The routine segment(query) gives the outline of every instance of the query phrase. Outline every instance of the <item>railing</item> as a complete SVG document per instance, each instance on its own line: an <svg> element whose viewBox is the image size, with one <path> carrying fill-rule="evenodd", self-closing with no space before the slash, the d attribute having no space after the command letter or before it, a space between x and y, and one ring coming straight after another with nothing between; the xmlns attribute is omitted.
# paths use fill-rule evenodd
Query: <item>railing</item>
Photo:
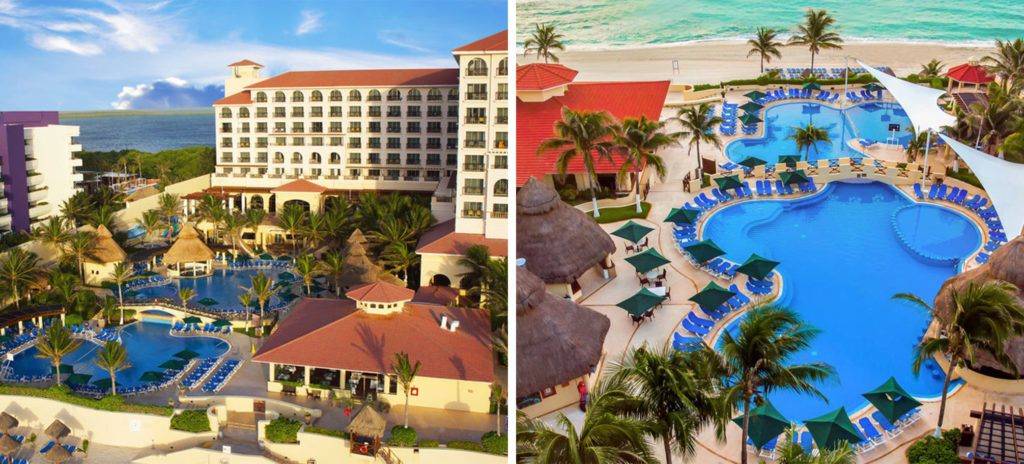
<svg viewBox="0 0 1024 464"><path fill-rule="evenodd" d="M480 140L466 140L465 143L465 147L468 148L485 148L486 144L484 141Z"/></svg>
<svg viewBox="0 0 1024 464"><path fill-rule="evenodd" d="M481 163L464 163L464 170L474 172L481 172L485 170L485 164Z"/></svg>
<svg viewBox="0 0 1024 464"><path fill-rule="evenodd" d="M486 122L486 117L484 116L466 116L464 119L465 123L470 124L485 124Z"/></svg>
<svg viewBox="0 0 1024 464"><path fill-rule="evenodd" d="M490 217L495 218L507 219L508 217L508 213L506 210L505 212L499 211L493 211L490 213Z"/></svg>

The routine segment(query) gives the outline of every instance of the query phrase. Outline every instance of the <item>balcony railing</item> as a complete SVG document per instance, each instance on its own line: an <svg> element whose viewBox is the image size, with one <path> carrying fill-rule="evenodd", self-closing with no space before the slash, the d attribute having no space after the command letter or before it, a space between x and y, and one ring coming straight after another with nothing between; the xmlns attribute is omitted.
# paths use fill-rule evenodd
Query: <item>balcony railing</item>
<svg viewBox="0 0 1024 464"><path fill-rule="evenodd" d="M469 100L486 100L487 96L487 92L470 92L466 94L466 99Z"/></svg>
<svg viewBox="0 0 1024 464"><path fill-rule="evenodd" d="M505 140L496 140L494 146L494 148L499 149L507 149L507 141Z"/></svg>
<svg viewBox="0 0 1024 464"><path fill-rule="evenodd" d="M470 124L486 124L486 116L466 116L464 119L465 123Z"/></svg>
<svg viewBox="0 0 1024 464"><path fill-rule="evenodd" d="M463 210L462 213L463 213L463 217L470 218L478 218L482 217L484 211L480 210Z"/></svg>
<svg viewBox="0 0 1024 464"><path fill-rule="evenodd" d="M474 172L481 172L485 170L485 163L464 163L463 167L465 171Z"/></svg>
<svg viewBox="0 0 1024 464"><path fill-rule="evenodd" d="M508 212L506 211L493 211L490 213L490 217L494 218L507 219L508 217Z"/></svg>
<svg viewBox="0 0 1024 464"><path fill-rule="evenodd" d="M481 140L466 140L465 143L465 147L468 148L485 148L486 144L485 141Z"/></svg>
<svg viewBox="0 0 1024 464"><path fill-rule="evenodd" d="M467 186L462 189L464 194L473 195L483 195L484 188L480 187L471 187Z"/></svg>

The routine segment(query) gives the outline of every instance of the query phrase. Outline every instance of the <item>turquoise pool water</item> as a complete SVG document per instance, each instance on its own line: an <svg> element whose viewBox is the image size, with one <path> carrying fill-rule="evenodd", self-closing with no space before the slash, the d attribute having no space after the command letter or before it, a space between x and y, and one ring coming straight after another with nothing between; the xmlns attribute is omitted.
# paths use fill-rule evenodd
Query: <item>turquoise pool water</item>
<svg viewBox="0 0 1024 464"><path fill-rule="evenodd" d="M242 311L242 305L238 296L246 292L241 287L251 288L251 278L261 271L274 282L279 281L278 275L284 271L277 269L249 270L223 269L215 270L211 276L196 278L171 279L170 283L164 285L144 288L137 290L139 298L170 298L177 301L177 292L182 288L192 288L196 295L189 303L190 307L205 308L198 301L207 297L217 301L217 305L212 305L207 309L223 311ZM275 296L268 303L268 308L279 302L279 298Z"/></svg>
<svg viewBox="0 0 1024 464"><path fill-rule="evenodd" d="M910 122L900 107L895 103L867 102L846 109L846 118L839 109L824 104L805 102L793 102L773 105L764 110L765 132L760 138L742 138L729 143L725 149L726 156L735 163L752 156L760 158L770 163L777 163L780 155L805 155L788 136L795 132L793 128L811 123L828 130L831 142L820 142L808 151L808 160L830 159L845 157L861 157L860 153L850 149L845 143L852 139L861 138L884 142L893 134L888 130L890 124L899 124L899 129L895 134L899 143L910 138L906 130Z"/></svg>
<svg viewBox="0 0 1024 464"><path fill-rule="evenodd" d="M785 392L774 393L769 398L788 419L800 422L844 405L850 413L867 404L861 393L871 390L893 375L915 397L934 397L940 394L943 381L925 370L916 378L911 371L912 351L930 320L926 313L907 303L891 300L893 294L911 292L930 302L944 281L958 272L958 263L937 261L916 253L906 245L963 259L982 244L980 231L965 217L948 209L933 207L917 210L912 201L892 187L881 183L850 184L832 183L816 196L791 201L777 200L750 201L728 206L711 216L705 225L704 238L711 238L727 252L726 258L742 263L752 252L782 263L777 267L785 283L779 302L792 308L809 324L822 330L810 349L798 355L792 362L827 362L837 370L837 379L817 386L830 403L808 396ZM892 217L901 210L899 221L903 238L897 235ZM736 321L727 330L736 330Z"/></svg>
<svg viewBox="0 0 1024 464"><path fill-rule="evenodd" d="M132 367L117 373L117 385L132 386L148 383L139 381L143 373L149 371L163 371L159 365L172 358L174 354L186 349L199 353L199 358L218 356L227 352L230 347L229 343L220 339L209 337L174 337L169 334L169 325L151 322L137 322L126 326L121 331L122 342L126 349ZM92 360L100 348L99 344L83 341L82 346L63 359L61 363L73 365L75 373L92 374L92 381L110 377L108 373L95 366ZM35 357L38 351L34 346L15 356L10 365L15 373L25 375L43 375L49 373L52 365L49 359Z"/></svg>

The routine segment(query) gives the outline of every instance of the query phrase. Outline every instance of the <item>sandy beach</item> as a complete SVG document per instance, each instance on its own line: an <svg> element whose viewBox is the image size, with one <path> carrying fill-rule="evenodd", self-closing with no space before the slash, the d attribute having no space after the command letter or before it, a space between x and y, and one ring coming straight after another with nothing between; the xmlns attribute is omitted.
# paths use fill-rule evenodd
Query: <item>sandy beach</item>
<svg viewBox="0 0 1024 464"><path fill-rule="evenodd" d="M656 80L669 79L676 83L694 84L715 83L725 80L757 77L759 70L759 60L757 56L746 57L749 47L743 40L703 42L674 46L594 51L575 51L571 49L557 54L561 63L580 72L577 81L627 80ZM852 57L856 57L873 66L890 66L898 75L919 72L921 65L936 57L949 67L964 63L971 57L980 58L990 53L992 47L952 46L928 43L849 43L839 50L826 50L815 57L815 67L840 67L844 65L846 55L851 57L851 66L856 66ZM781 47L782 59L774 59L765 67L809 67L811 53L803 46ZM523 57L521 53L516 57L520 65L536 61L535 56ZM673 73L672 60L679 60L679 73Z"/></svg>

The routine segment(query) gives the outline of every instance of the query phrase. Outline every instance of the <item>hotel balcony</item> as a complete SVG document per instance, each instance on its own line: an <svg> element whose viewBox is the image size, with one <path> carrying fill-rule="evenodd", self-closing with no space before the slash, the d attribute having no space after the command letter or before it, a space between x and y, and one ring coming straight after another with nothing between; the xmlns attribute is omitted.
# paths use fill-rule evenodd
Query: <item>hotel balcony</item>
<svg viewBox="0 0 1024 464"><path fill-rule="evenodd" d="M2 229L9 230L11 226L12 218L10 214L3 214L0 218L0 229Z"/></svg>
<svg viewBox="0 0 1024 464"><path fill-rule="evenodd" d="M26 159L26 171L37 171L39 167L39 163L38 159L34 158L28 158L30 159Z"/></svg>
<svg viewBox="0 0 1024 464"><path fill-rule="evenodd" d="M30 218L35 218L44 216L48 214L52 211L52 206L48 203L43 203L29 208L29 214Z"/></svg>
<svg viewBox="0 0 1024 464"><path fill-rule="evenodd" d="M4 215L8 209L8 201L6 197L0 197L0 211L5 212Z"/></svg>
<svg viewBox="0 0 1024 464"><path fill-rule="evenodd" d="M47 187L45 187L40 189L28 192L28 198L29 202L39 202L45 200L47 197L49 192Z"/></svg>
<svg viewBox="0 0 1024 464"><path fill-rule="evenodd" d="M77 157L72 157L70 161L70 165L73 167L80 167L84 164L83 163L82 159Z"/></svg>
<svg viewBox="0 0 1024 464"><path fill-rule="evenodd" d="M78 172L71 174L71 177L72 181L76 183L83 182L84 180L84 175L81 173L76 173Z"/></svg>
<svg viewBox="0 0 1024 464"><path fill-rule="evenodd" d="M44 182L43 176L38 173L34 173L34 174L30 172L27 178L27 182L28 186L33 187L42 185Z"/></svg>

